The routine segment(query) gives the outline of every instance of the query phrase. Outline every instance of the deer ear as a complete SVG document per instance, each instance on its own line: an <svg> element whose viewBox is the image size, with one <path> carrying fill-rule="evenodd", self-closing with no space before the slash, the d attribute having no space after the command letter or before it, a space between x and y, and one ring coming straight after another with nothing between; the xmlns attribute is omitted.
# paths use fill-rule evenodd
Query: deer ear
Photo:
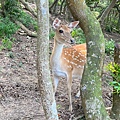
<svg viewBox="0 0 120 120"><path fill-rule="evenodd" d="M79 21L73 21L75 22L71 22L68 26L70 28L75 28L79 23Z"/></svg>
<svg viewBox="0 0 120 120"><path fill-rule="evenodd" d="M60 26L61 22L61 19L60 21L57 17L53 22L53 28L56 29Z"/></svg>

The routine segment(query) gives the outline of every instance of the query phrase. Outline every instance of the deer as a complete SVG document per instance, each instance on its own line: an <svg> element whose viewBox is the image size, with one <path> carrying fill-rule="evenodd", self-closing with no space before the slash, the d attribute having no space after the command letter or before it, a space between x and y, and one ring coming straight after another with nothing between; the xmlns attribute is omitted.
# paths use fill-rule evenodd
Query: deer
<svg viewBox="0 0 120 120"><path fill-rule="evenodd" d="M81 44L77 45L76 46L75 41L73 37L72 39L71 32L79 23L79 21L75 21L70 23L71 24L62 24L61 20L57 18L53 21L53 28L55 29L54 44L54 45L50 59L50 63L52 71L54 82L53 81L54 89L54 95L56 92L60 77L63 77L67 79L68 94L69 98L69 109L71 113L72 111L72 104L71 93L72 79L81 79L82 77L83 72L85 63L86 63L86 43ZM64 47L66 45L69 47ZM80 94L80 92L77 93Z"/></svg>

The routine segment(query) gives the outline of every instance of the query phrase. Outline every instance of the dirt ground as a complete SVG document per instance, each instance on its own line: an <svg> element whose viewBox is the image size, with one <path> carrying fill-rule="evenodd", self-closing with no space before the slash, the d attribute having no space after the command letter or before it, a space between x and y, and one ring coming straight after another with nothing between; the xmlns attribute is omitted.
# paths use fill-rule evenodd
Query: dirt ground
<svg viewBox="0 0 120 120"><path fill-rule="evenodd" d="M43 108L42 109L40 94L38 88L37 76L36 65L36 38L31 38L26 36L14 35L17 39L11 51L7 51L7 50L0 51L0 120L45 120ZM65 79L61 79L57 92L56 99L58 112L60 120L84 120L84 115L82 107L80 97L79 99L74 97L79 87L79 81L77 80L73 80L72 93L73 107L73 111L72 115L68 110L69 101L68 98L66 81ZM111 78L108 73L104 70L103 72L102 85L103 94L104 102L106 108L111 107L112 99L112 93L111 95L112 89L108 83L111 79ZM107 56L105 58L105 64L111 61L112 59L111 57ZM109 36L110 35L106 34L108 38L114 35ZM115 37L117 41L120 36L119 37Z"/></svg>

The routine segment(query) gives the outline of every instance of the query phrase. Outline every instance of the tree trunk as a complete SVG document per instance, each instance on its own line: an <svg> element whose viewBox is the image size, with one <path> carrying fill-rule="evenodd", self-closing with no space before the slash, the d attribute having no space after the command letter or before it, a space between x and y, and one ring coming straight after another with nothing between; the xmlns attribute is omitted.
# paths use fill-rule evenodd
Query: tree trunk
<svg viewBox="0 0 120 120"><path fill-rule="evenodd" d="M112 0L111 4L107 7L101 16L99 20L101 24L102 26L105 19L108 15L110 11L114 6L117 0Z"/></svg>
<svg viewBox="0 0 120 120"><path fill-rule="evenodd" d="M45 114L47 120L58 120L58 116L57 114L55 98L54 97L52 83L50 75L49 64L49 15L48 0L36 0L37 8L38 25L38 29L37 48L37 64L38 82L40 90L41 99L43 107Z"/></svg>
<svg viewBox="0 0 120 120"><path fill-rule="evenodd" d="M87 50L87 61L83 75L83 77L81 83L81 90L82 104L86 119L87 120L110 120L105 108L102 97L101 82L101 73L103 64L103 60L105 51L105 40L102 32L100 26L99 22L98 22L92 13L86 5L84 0L67 0L67 4L72 14L75 19L80 21L80 26L83 30L85 34L86 38Z"/></svg>
<svg viewBox="0 0 120 120"><path fill-rule="evenodd" d="M114 93L113 94L113 104L111 112L111 118L115 119L116 120L120 120L120 94ZM114 57L114 62L120 64L120 44L116 44L115 46ZM120 80L116 81L120 83Z"/></svg>

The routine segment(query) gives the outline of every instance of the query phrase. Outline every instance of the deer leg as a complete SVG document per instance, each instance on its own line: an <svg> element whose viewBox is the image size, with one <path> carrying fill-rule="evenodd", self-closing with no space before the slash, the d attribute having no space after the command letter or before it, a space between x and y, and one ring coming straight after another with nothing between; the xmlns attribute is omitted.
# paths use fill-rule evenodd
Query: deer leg
<svg viewBox="0 0 120 120"><path fill-rule="evenodd" d="M79 85L79 90L75 96L77 98L81 97L80 96L80 87ZM83 77L80 77L79 81L81 81L81 78Z"/></svg>
<svg viewBox="0 0 120 120"><path fill-rule="evenodd" d="M72 74L68 76L67 79L68 92L69 98L69 109L71 113L72 111L72 103L71 92L72 80Z"/></svg>
<svg viewBox="0 0 120 120"><path fill-rule="evenodd" d="M59 81L59 76L58 78L55 74L54 77L54 95L55 95Z"/></svg>
<svg viewBox="0 0 120 120"><path fill-rule="evenodd" d="M80 96L80 89L75 96L77 98L81 97Z"/></svg>

